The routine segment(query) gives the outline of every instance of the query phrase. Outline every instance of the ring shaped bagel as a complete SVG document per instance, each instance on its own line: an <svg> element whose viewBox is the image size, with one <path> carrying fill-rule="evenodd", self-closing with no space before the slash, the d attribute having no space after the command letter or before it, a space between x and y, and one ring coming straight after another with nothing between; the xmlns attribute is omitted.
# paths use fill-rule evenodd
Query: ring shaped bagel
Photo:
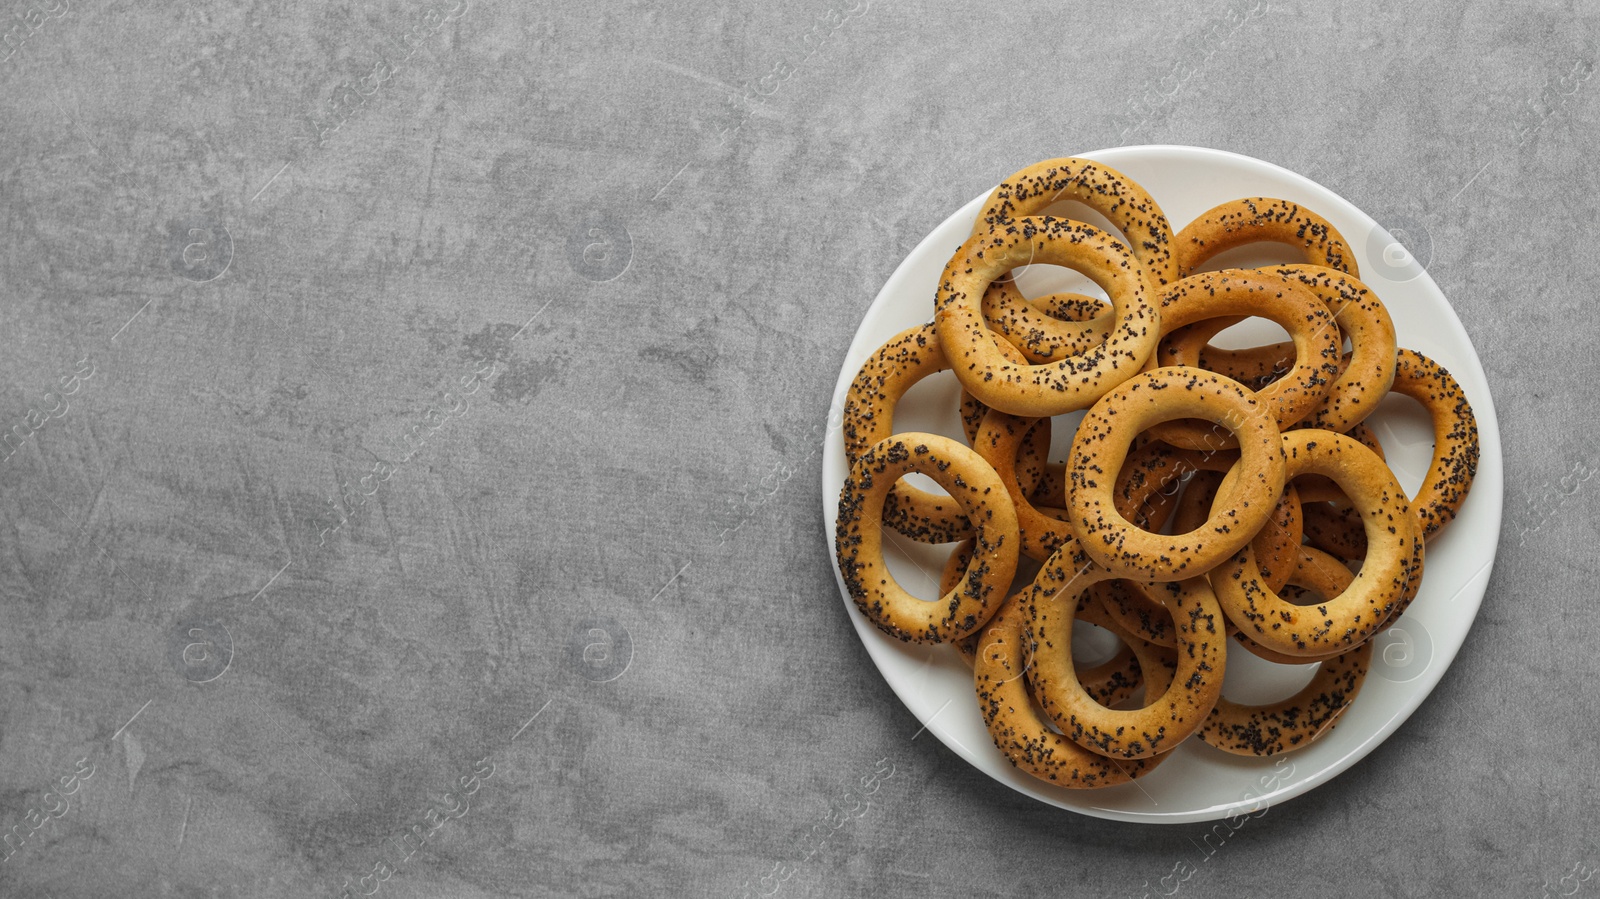
<svg viewBox="0 0 1600 899"><path fill-rule="evenodd" d="M1184 366L1149 371L1114 389L1085 415L1076 433L1070 453L1067 505L1074 532L1090 558L1113 575L1145 581L1177 581L1200 575L1240 550L1266 523L1283 491L1286 470L1281 437L1268 408L1237 382L1216 374ZM1112 489L1134 439L1155 424L1180 418L1202 418L1224 426L1239 440L1241 478L1218 495L1218 506L1200 528L1170 536L1139 530L1117 511Z"/></svg>
<svg viewBox="0 0 1600 899"><path fill-rule="evenodd" d="M1061 200L1074 200L1101 214L1124 235L1124 239L1154 288L1178 280L1178 270L1170 248L1174 236L1171 225L1155 200L1139 184L1105 165L1076 157L1046 160L1016 172L995 188L974 221L973 235L988 232L1014 219L1042 215L1049 206ZM1035 363L1053 362L1079 354L1104 341L1113 321L1109 318L1075 318L1071 323L1040 314L1037 302L1024 301L1012 278L997 278L984 297L983 309L991 327L1016 345Z"/></svg>
<svg viewBox="0 0 1600 899"><path fill-rule="evenodd" d="M1065 788L1090 789L1123 784L1149 773L1168 756L1122 760L1104 757L1085 749L1053 729L1035 705L1027 676L1035 656L1021 599L1030 592L1026 589L1008 599L983 631L974 667L974 680L980 711L994 744L1019 770ZM1153 647L1140 641L1141 663L1149 692L1165 692L1172 677Z"/></svg>
<svg viewBox="0 0 1600 899"><path fill-rule="evenodd" d="M1310 682L1290 697L1276 702L1260 705L1246 705L1221 697L1199 730L1199 737L1213 747L1235 755L1270 756L1309 745L1331 729L1359 692L1370 665L1374 644L1368 642L1351 650L1321 661Z"/></svg>
<svg viewBox="0 0 1600 899"><path fill-rule="evenodd" d="M1160 326L1145 275L1127 247L1104 232L1080 222L1044 217L1018 219L966 241L946 266L936 296L936 323L939 340L959 380L980 402L1015 416L1042 418L1086 408L1114 386L1137 373L1153 351ZM1117 318L1109 340L1088 352L1043 365L1020 365L1008 362L998 346L1005 341L989 329L981 310L981 298L991 283L1013 267L1031 262L1063 265L1085 274L1108 293Z"/></svg>
<svg viewBox="0 0 1600 899"><path fill-rule="evenodd" d="M1340 368L1324 399L1300 420L1300 426L1345 432L1366 418L1389 392L1395 373L1396 334L1391 317L1375 293L1354 277L1326 267L1314 265L1288 265L1259 269L1304 286L1326 305L1339 332L1337 339L1348 338L1353 348L1348 361L1340 360ZM1157 354L1161 365L1193 365L1226 374L1260 391L1262 377L1286 375L1296 356L1296 345L1286 342L1243 350L1218 349L1205 343L1219 331L1235 323L1237 319L1216 319L1204 325L1216 326L1213 331L1198 324L1162 341Z"/></svg>
<svg viewBox="0 0 1600 899"><path fill-rule="evenodd" d="M1212 590L1203 577L1161 585L1162 601L1175 625L1177 668L1167 689L1147 693L1143 709L1112 710L1095 701L1077 680L1072 655L1072 631L1079 597L1090 585L1112 577L1105 571L1063 552L1046 564L1024 597L1030 616L1031 633L1037 648L1030 673L1036 695L1044 712L1066 737L1098 754L1121 758L1145 758L1166 752L1199 727L1220 697L1225 663L1227 636L1223 617Z"/></svg>
<svg viewBox="0 0 1600 899"><path fill-rule="evenodd" d="M1302 606L1314 604L1316 600L1325 600L1336 597L1346 590L1354 577L1353 573L1336 557L1309 546L1302 546L1296 568L1288 583L1311 594L1314 599L1307 601L1297 598L1293 600L1294 604ZM1305 664L1344 654L1350 650L1342 648L1326 655L1310 657L1284 654L1263 647L1238 630L1230 619L1229 624L1230 634L1243 648L1266 661L1282 664Z"/></svg>
<svg viewBox="0 0 1600 899"><path fill-rule="evenodd" d="M1154 287L1178 280L1178 266L1170 249L1174 235L1170 223L1153 197L1133 180L1104 164L1081 158L1059 158L1039 162L1014 173L994 189L974 222L973 235L991 231L1016 219L1037 216L1054 203L1065 200L1077 201L1102 215L1125 236L1135 258L1147 272Z"/></svg>
<svg viewBox="0 0 1600 899"><path fill-rule="evenodd" d="M1210 573L1210 580L1225 613L1244 635L1268 650L1299 657L1323 655L1364 642L1387 620L1406 592L1412 568L1415 527L1405 495L1391 471L1374 453L1351 438L1329 431L1297 430L1282 435L1290 478L1311 472L1329 477L1346 493L1364 524L1368 547L1360 572L1343 592L1316 605L1304 607L1287 602L1264 584L1252 549L1248 546Z"/></svg>
<svg viewBox="0 0 1600 899"><path fill-rule="evenodd" d="M1110 658L1096 665L1078 668L1077 674L1086 691L1098 701L1110 707L1129 698L1143 685L1139 656L1133 648L1138 642L1107 615L1093 587L1080 601L1077 611L1079 620L1107 629L1121 642L1118 649ZM940 591L944 594L956 588L970 560L973 542L969 540L959 544L949 557L942 571ZM958 652L969 667L974 666L982 638L982 630L954 642Z"/></svg>
<svg viewBox="0 0 1600 899"><path fill-rule="evenodd" d="M1358 263L1342 236L1328 221L1305 207L1285 200L1263 197L1233 200L1212 208L1178 232L1174 241L1174 253L1181 277L1188 277L1211 259L1228 250L1257 242L1274 242L1292 245L1302 252L1305 262L1345 272L1359 277Z"/></svg>
<svg viewBox="0 0 1600 899"><path fill-rule="evenodd" d="M1227 316L1254 315L1272 320L1289 332L1296 349L1295 362L1282 377L1257 391L1258 399L1270 407L1281 431L1296 423L1324 401L1329 385L1338 377L1340 353L1338 328L1326 304L1306 287L1284 276L1242 269L1196 274L1177 283L1161 296L1159 307L1163 334L1195 322ZM1174 422L1152 428L1152 437L1190 450L1207 448L1202 442L1203 428L1191 422ZM1198 362L1197 358L1177 363L1186 366ZM1151 361L1151 368L1160 363L1159 358Z"/></svg>
<svg viewBox="0 0 1600 899"><path fill-rule="evenodd" d="M861 613L886 633L906 642L938 643L958 639L978 630L993 614L1009 588L1017 566L1019 539L1015 514L1005 488L991 467L970 449L956 441L938 435L909 433L889 437L871 447L852 465L841 492L835 543L840 576ZM889 490L900 477L915 470L930 477L949 492L975 527L976 549L959 586L930 603L906 592L893 578L883 557L881 510Z"/></svg>
<svg viewBox="0 0 1600 899"><path fill-rule="evenodd" d="M1426 356L1413 350L1401 349L1397 355L1397 371L1392 390L1422 403L1431 418L1434 432L1434 454L1421 486L1411 503L1425 539L1432 537L1456 516L1476 474L1480 451L1478 431L1472 408L1460 386L1447 370Z"/></svg>

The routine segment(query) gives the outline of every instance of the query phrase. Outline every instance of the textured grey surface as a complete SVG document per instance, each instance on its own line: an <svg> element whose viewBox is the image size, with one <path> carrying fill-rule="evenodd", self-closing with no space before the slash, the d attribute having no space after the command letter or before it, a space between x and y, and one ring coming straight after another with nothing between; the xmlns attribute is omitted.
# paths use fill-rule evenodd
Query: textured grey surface
<svg viewBox="0 0 1600 899"><path fill-rule="evenodd" d="M381 896L848 895L1539 895L1600 890L1573 867L1600 864L1593 677L1596 512L1593 326L1597 14L1594 4L1452 2L987 8L838 0L771 6L461 2L309 5L24 1L0 10L13 50L0 54L0 427L27 437L0 465L0 827L30 835L0 867L3 896L338 896L345 885ZM818 510L819 448L832 385L861 313L904 254L952 210L1024 163L1124 143L1186 143L1238 151L1306 172L1413 239L1476 343L1496 395L1508 465L1502 550L1476 628L1437 692L1393 738L1337 781L1280 807L1203 856L1204 825L1162 828L1106 823L1043 806L995 784L918 730L856 640L836 592ZM413 856L395 846L416 824L429 838Z"/></svg>

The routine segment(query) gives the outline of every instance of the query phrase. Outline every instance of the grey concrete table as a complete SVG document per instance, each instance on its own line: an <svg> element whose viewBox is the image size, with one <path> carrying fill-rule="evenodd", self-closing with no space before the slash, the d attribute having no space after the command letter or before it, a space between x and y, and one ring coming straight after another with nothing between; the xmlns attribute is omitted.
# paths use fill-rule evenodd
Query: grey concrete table
<svg viewBox="0 0 1600 899"><path fill-rule="evenodd" d="M1595 385L1596 5L1416 3L957 6L826 0L788 5L536 5L468 0L291 6L18 0L0 17L0 511L0 828L0 895L21 897L747 895L1548 895L1597 892L1595 641ZM861 313L902 256L952 210L1023 163L1129 143L1184 143L1241 151L1309 174L1408 236L1477 342L1504 424L1508 511L1498 562L1476 628L1439 689L1395 737L1335 782L1278 808L1203 857L1205 825L1153 828L1081 818L1012 794L927 737L886 686L853 633L835 589L819 511L819 448L832 385ZM878 777L868 811L811 845L860 777Z"/></svg>

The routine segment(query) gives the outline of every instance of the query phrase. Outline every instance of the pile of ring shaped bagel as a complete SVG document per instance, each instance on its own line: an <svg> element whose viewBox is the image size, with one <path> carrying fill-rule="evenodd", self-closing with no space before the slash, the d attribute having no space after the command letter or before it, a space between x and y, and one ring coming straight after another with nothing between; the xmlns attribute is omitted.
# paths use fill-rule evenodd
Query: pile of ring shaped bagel
<svg viewBox="0 0 1600 899"><path fill-rule="evenodd" d="M848 472L839 500L835 548L842 579L859 610L881 630L906 642L951 643L972 666L976 698L993 742L1021 771L1066 788L1099 788L1140 778L1191 736L1232 754L1268 756L1307 746L1328 731L1358 694L1372 658L1372 638L1403 613L1422 583L1426 542L1455 517L1474 478L1480 446L1472 410L1455 379L1432 359L1398 345L1390 314L1361 276L1344 236L1313 210L1280 199L1252 197L1221 204L1175 234L1154 198L1125 175L1094 161L1062 157L1024 168L995 189L940 278L931 322L899 333L866 360L848 391L842 427ZM1432 419L1435 452L1419 492L1408 497L1363 421L1391 391L1419 401ZM918 380L948 368L959 379L965 440L893 430L895 403ZM1318 664L1309 685L1277 703L1244 706L1221 696L1226 659L1243 651L1280 664ZM953 545L937 601L918 599L895 582L882 553L886 528L909 540ZM1063 265L1092 279L1110 301L1072 293L1024 298L1010 273L1027 264ZM1291 264L1199 272L1218 253L1258 241L1291 245L1299 258ZM1210 345L1212 336L1250 316L1279 323L1291 340L1238 351ZM1074 662L1072 634L1077 621L1105 628L1122 644L1111 658L1093 666ZM1052 417L1085 409L1064 465L1049 463ZM1059 200L1077 200L1105 217L1121 234L1041 212ZM1023 556L1041 564L1031 584L1010 592ZM920 490L901 477L916 472L933 479L946 493Z"/></svg>

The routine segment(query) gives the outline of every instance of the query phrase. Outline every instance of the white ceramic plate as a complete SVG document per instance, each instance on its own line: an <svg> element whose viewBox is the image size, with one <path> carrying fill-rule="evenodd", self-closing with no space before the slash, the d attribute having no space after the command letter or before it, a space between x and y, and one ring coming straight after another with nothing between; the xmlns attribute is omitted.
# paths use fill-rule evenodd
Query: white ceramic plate
<svg viewBox="0 0 1600 899"><path fill-rule="evenodd" d="M1459 517L1428 545L1423 590L1401 620L1378 636L1373 666L1360 694L1335 727L1312 746L1268 761L1230 756L1191 738L1159 769L1135 783L1094 791L1067 791L1016 770L994 746L979 715L970 671L949 646L906 645L887 637L860 615L840 581L841 596L863 642L889 685L935 737L991 777L1041 801L1093 816L1150 823L1197 822L1243 814L1304 793L1355 764L1398 728L1439 682L1465 639L1490 577L1502 515L1502 460L1497 421L1485 375L1469 338L1442 292L1401 243L1355 206L1309 179L1263 161L1217 150L1177 146L1141 146L1080 154L1114 167L1137 181L1155 197L1176 230L1218 203L1246 196L1271 196L1302 203L1331 221L1354 249L1363 281L1381 297L1394 319L1400 343L1440 362L1457 378L1476 412L1482 450L1476 479ZM915 248L890 278L865 314L838 378L824 449L822 495L830 555L839 495L846 472L838 417L849 385L865 358L897 332L932 319L936 283L947 260L967 236L986 193L953 214ZM1414 493L1429 464L1433 442L1426 415L1411 401L1392 396L1370 420L1403 486ZM1310 679L1312 666L1273 666L1241 651L1230 651L1224 693L1235 700L1258 703L1289 695ZM959 385L946 371L912 388L896 410L896 430L961 435L956 409ZM937 576L950 547L925 547L897 537L885 543L891 570L908 590L929 600L936 595ZM1037 265L1017 275L1027 295L1065 289L1105 296L1087 280L1065 269ZM1292 260L1268 245L1241 248L1220 257L1209 269ZM1239 346L1284 339L1275 326L1253 320L1227 332L1217 342ZM1057 418L1051 459L1063 460L1079 415ZM1076 648L1087 656L1107 652L1104 633L1083 626ZM1108 227L1103 219L1074 203L1050 211ZM918 485L937 490L931 479Z"/></svg>

